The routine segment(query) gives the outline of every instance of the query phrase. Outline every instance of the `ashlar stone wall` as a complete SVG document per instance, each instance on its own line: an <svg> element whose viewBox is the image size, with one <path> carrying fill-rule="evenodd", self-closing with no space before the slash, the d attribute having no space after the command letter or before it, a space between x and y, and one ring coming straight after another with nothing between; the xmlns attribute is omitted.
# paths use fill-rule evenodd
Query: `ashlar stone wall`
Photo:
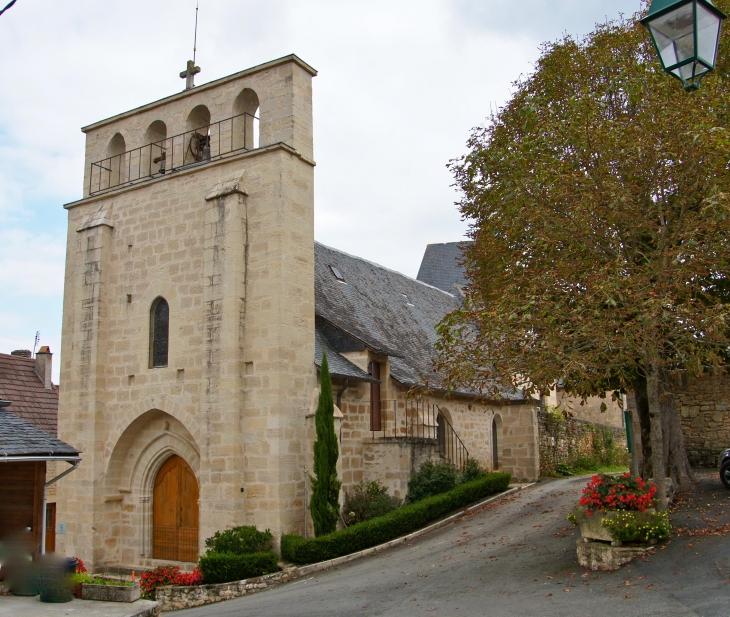
<svg viewBox="0 0 730 617"><path fill-rule="evenodd" d="M314 369L314 283L311 79L315 72L296 57L289 57L177 95L87 127L87 174L91 162L101 159L114 135L123 133L128 149L142 144L147 128L155 121L165 121L169 135L182 131L191 109L205 103L213 121L231 116L234 99L245 89L255 89L260 101L260 148L96 195L69 204L59 416L59 437L83 450L83 464L58 485L58 523L65 523L67 533L56 535L59 551L80 556L93 567L106 564L155 565L151 539L152 495L157 471L171 454L181 456L195 472L200 492L199 548L214 531L243 523L271 529L275 536L303 529L305 421L310 392L316 388ZM150 308L158 296L169 302L170 330L167 367L150 367Z"/></svg>

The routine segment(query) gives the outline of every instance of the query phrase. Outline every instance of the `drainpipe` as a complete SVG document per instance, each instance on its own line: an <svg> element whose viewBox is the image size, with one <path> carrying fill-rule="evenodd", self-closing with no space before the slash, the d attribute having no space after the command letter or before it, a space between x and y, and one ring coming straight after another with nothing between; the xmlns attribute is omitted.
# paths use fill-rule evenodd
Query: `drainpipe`
<svg viewBox="0 0 730 617"><path fill-rule="evenodd" d="M305 471L304 486L304 538L307 539L307 523L308 501L308 493L307 489L308 475L308 470L305 466L304 473Z"/></svg>
<svg viewBox="0 0 730 617"><path fill-rule="evenodd" d="M46 535L47 515L46 504L47 506L47 488L52 484L56 482L68 474L77 469L81 462L81 459L78 459L73 462L73 466L49 481L44 484L43 489L42 512L41 546L41 555L45 554ZM70 463L72 461L66 461Z"/></svg>
<svg viewBox="0 0 730 617"><path fill-rule="evenodd" d="M341 404L342 396L346 389L348 388L349 384L349 378L346 378L342 387L337 393L336 397L337 405L341 412Z"/></svg>

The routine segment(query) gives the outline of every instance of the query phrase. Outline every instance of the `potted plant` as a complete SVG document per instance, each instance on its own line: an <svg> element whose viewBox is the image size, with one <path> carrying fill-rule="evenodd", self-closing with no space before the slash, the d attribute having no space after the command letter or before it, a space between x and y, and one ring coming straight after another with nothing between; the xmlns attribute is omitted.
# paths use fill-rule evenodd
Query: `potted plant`
<svg viewBox="0 0 730 617"><path fill-rule="evenodd" d="M80 599L82 596L82 584L86 583L90 583L92 579L87 570L82 559L77 557L73 557L77 561L75 573L70 576L74 596Z"/></svg>
<svg viewBox="0 0 730 617"><path fill-rule="evenodd" d="M667 512L657 512L654 508L655 504L656 486L648 484L639 477L634 477L628 472L619 476L604 474L594 475L583 490L583 495L578 505L568 518L575 525L580 527L584 542L597 541L611 542L613 546L620 546L625 542L654 543L669 536L670 530Z"/></svg>

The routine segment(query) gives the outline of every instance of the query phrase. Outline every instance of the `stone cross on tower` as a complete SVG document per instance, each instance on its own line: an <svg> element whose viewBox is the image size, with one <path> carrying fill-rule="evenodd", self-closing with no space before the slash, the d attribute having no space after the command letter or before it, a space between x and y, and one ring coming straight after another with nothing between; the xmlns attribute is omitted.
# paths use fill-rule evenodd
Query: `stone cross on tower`
<svg viewBox="0 0 730 617"><path fill-rule="evenodd" d="M180 77L186 79L186 90L194 88L194 76L202 71L199 66L195 66L194 60L187 61L187 66L186 70L180 73Z"/></svg>

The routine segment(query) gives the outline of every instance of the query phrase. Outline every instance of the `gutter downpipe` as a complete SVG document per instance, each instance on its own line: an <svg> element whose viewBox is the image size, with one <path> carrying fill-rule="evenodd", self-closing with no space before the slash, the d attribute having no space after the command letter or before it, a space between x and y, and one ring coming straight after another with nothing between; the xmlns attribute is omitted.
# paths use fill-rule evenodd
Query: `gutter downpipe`
<svg viewBox="0 0 730 617"><path fill-rule="evenodd" d="M73 466L44 484L43 489L42 512L41 546L41 555L45 555L46 534L47 516L47 488L51 485L78 468L81 462L80 457L73 462ZM66 461L70 463L73 461Z"/></svg>
<svg viewBox="0 0 730 617"><path fill-rule="evenodd" d="M337 406L340 410L341 412L341 402L342 396L346 389L348 388L349 384L349 378L345 378L344 384L341 389L337 392L336 398Z"/></svg>

